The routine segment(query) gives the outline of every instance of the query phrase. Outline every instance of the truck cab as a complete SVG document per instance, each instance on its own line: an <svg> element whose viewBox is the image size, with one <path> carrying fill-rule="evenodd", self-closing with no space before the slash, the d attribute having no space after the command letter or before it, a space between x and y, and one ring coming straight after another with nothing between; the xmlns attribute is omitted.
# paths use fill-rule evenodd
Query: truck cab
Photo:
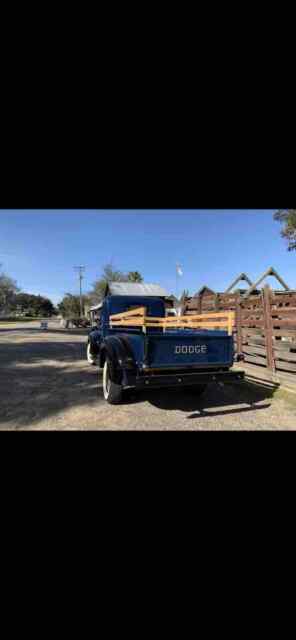
<svg viewBox="0 0 296 640"><path fill-rule="evenodd" d="M107 295L103 301L98 314L97 325L90 330L87 341L87 358L90 363L98 365L103 371L103 391L105 399L111 404L119 404L123 399L125 390L130 389L173 387L192 387L197 395L203 392L209 382L223 382L243 379L243 371L231 371L234 356L232 335L226 330L199 327L194 329L194 320L167 316L165 301L161 297L141 296Z"/></svg>

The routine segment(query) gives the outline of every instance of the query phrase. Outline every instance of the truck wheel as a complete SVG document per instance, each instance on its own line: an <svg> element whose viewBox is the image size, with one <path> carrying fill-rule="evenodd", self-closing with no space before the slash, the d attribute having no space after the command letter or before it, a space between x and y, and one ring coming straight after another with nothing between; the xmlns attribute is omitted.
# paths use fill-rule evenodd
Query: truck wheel
<svg viewBox="0 0 296 640"><path fill-rule="evenodd" d="M103 370L103 391L104 397L107 402L111 404L118 404L122 401L123 393L123 389L121 384L114 383L111 379L110 374L110 367L108 359L106 359Z"/></svg>
<svg viewBox="0 0 296 640"><path fill-rule="evenodd" d="M91 365L95 365L96 363L96 359L92 353L91 350L91 345L89 342L87 345L87 360Z"/></svg>

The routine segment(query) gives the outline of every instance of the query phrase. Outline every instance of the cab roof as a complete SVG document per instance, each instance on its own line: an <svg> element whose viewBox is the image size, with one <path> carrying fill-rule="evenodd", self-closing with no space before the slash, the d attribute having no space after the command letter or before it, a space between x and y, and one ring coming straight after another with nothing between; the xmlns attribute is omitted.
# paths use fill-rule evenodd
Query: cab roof
<svg viewBox="0 0 296 640"><path fill-rule="evenodd" d="M111 282L107 284L105 291L105 296L110 295L134 296L159 297L164 298L168 297L168 292L160 286L156 284L151 284L131 282Z"/></svg>

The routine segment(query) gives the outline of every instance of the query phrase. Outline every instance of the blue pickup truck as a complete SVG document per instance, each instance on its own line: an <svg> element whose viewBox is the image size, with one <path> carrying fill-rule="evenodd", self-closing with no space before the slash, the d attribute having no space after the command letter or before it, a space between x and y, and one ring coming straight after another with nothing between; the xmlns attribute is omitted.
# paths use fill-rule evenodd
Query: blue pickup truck
<svg viewBox="0 0 296 640"><path fill-rule="evenodd" d="M172 387L191 387L196 395L202 394L209 382L224 382L241 380L244 376L244 371L231 370L233 363L233 337L223 330L184 327L176 328L177 320L171 319L174 324L165 328L163 320L166 316L166 308L164 300L159 297L108 295L103 301L97 321L97 325L89 331L87 343L87 358L90 364L97 364L103 371L103 389L104 397L111 405L122 402L125 389L134 389ZM137 319L130 317L131 310L140 308L145 309L145 326Z"/></svg>

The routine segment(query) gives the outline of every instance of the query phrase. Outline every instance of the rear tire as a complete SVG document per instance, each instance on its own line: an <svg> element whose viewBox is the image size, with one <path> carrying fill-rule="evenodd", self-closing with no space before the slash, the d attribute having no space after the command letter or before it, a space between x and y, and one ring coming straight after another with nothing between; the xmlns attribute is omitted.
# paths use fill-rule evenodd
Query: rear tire
<svg viewBox="0 0 296 640"><path fill-rule="evenodd" d="M103 370L103 394L106 401L110 404L118 404L122 402L123 396L123 389L122 385L117 383L113 382L110 376L110 362L106 359Z"/></svg>

